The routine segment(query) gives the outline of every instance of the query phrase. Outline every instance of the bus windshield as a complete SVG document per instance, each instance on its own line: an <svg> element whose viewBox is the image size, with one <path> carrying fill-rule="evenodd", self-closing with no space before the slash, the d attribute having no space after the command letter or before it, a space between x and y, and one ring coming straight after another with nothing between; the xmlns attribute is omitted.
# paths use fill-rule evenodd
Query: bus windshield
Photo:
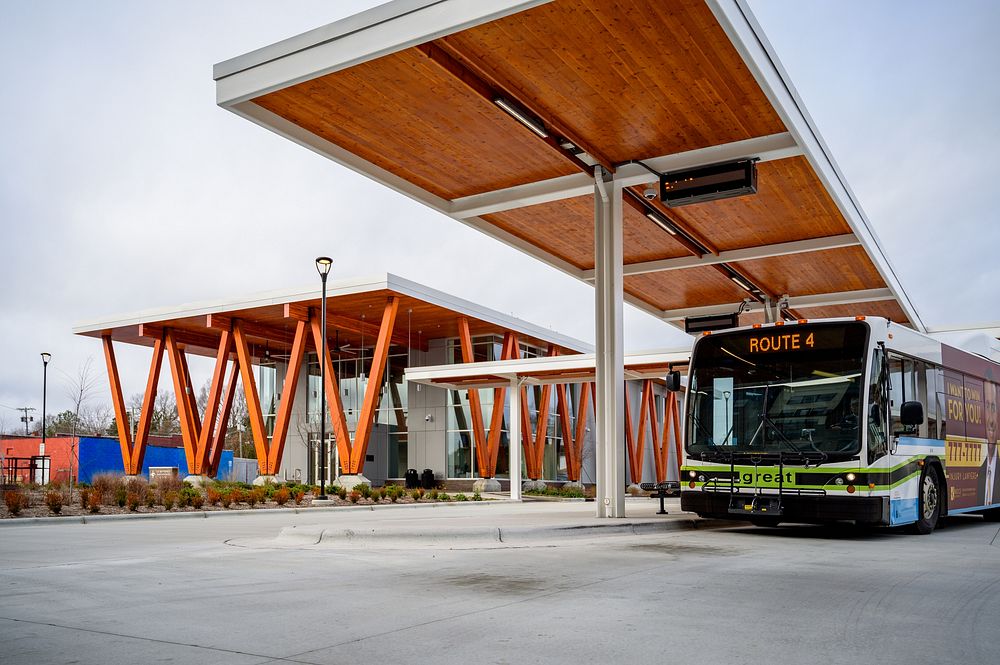
<svg viewBox="0 0 1000 665"><path fill-rule="evenodd" d="M856 456L861 450L861 407L868 329L863 322L821 324L800 324L702 336L695 346L688 394L687 449L689 456L698 459L733 458L732 452L770 457L780 453L791 460L797 458L819 462Z"/></svg>

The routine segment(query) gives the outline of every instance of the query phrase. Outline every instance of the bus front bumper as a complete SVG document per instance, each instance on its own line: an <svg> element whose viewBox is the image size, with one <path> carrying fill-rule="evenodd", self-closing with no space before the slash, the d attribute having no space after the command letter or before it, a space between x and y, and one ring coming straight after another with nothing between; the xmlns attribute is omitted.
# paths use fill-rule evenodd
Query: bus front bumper
<svg viewBox="0 0 1000 665"><path fill-rule="evenodd" d="M771 515L783 522L798 522L811 523L848 520L871 524L889 524L889 498L884 496L818 496L785 494L781 496L781 515ZM730 508L733 497L739 502L752 502L754 494L744 493L681 491L681 508L685 511L696 513L703 517L722 519L750 519L751 515L732 513ZM768 498L777 498L777 494L767 494Z"/></svg>

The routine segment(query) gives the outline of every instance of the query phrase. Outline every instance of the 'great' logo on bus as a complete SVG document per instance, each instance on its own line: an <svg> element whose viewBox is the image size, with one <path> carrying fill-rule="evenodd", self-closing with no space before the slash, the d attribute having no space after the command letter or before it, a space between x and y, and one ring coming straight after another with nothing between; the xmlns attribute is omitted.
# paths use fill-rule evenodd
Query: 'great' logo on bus
<svg viewBox="0 0 1000 665"><path fill-rule="evenodd" d="M787 333L785 334L776 334L753 337L748 338L750 353L762 353L790 351L815 348L815 333L802 334L798 333Z"/></svg>

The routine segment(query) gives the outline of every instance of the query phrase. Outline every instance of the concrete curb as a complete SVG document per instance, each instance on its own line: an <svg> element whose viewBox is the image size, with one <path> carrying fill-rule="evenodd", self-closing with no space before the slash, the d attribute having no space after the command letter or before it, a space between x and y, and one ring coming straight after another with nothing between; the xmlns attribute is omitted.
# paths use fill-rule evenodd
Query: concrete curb
<svg viewBox="0 0 1000 665"><path fill-rule="evenodd" d="M466 548L507 546L545 542L625 536L652 535L677 531L734 526L732 522L708 521L682 514L675 517L654 521L575 525L552 525L532 527L486 526L454 527L381 527L358 529L327 526L283 527L276 538L268 540L260 539L234 540L229 544L246 547L262 547L327 549L361 548L434 547Z"/></svg>
<svg viewBox="0 0 1000 665"><path fill-rule="evenodd" d="M493 505L509 503L508 498L488 501L481 501L422 503L337 506L274 508L204 511L145 513L134 513L107 515L98 514L94 515L11 518L0 520L0 528L7 527L71 524L88 524L92 522L111 522L135 520L159 520L182 519L265 514L297 514L324 512L342 512L371 511L387 509L428 508L481 505Z"/></svg>

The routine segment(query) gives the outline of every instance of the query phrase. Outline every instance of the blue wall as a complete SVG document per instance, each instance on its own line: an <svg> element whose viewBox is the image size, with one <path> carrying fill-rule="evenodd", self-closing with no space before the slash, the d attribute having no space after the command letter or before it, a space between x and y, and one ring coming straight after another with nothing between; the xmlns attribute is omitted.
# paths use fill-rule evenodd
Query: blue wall
<svg viewBox="0 0 1000 665"><path fill-rule="evenodd" d="M78 482L90 483L95 474L106 473L124 474L124 472L119 441L114 438L80 437ZM143 463L142 474L148 478L148 471L150 466L178 467L180 478L188 475L186 460L183 448L167 447L149 445L146 449ZM218 478L225 478L231 473L233 466L233 451L223 450L221 459Z"/></svg>

